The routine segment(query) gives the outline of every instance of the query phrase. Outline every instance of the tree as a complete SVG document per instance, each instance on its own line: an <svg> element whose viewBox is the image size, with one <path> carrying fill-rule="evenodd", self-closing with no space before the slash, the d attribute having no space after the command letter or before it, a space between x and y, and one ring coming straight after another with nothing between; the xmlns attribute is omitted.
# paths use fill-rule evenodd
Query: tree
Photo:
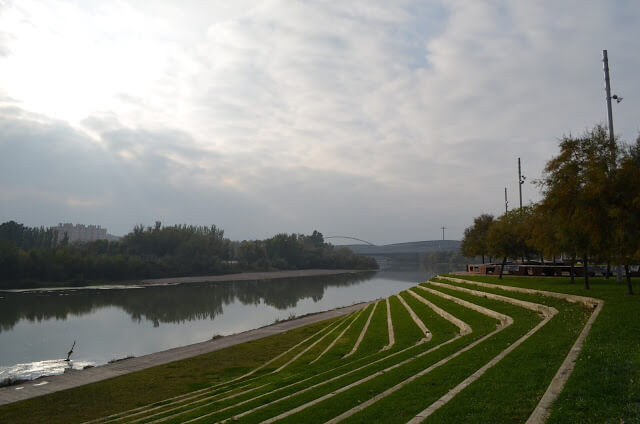
<svg viewBox="0 0 640 424"><path fill-rule="evenodd" d="M579 253L582 258L584 269L585 288L589 290L589 281L588 260L596 252L605 252L611 249L611 235L613 228L613 221L610 215L615 173L619 152L617 143L609 138L606 130L602 125L598 125L591 130L586 131L582 137L577 138L564 136L560 143L560 153L546 164L542 179L538 182L542 189L544 196L541 206L544 212L555 216L554 223L561 229L557 238L560 247Z"/></svg>
<svg viewBox="0 0 640 424"><path fill-rule="evenodd" d="M461 250L464 256L471 257L481 256L483 265L485 262L485 255L487 255L489 250L487 243L487 235L490 227L494 220L493 215L483 214L473 219L474 223L472 226L465 229L463 239L461 243Z"/></svg>
<svg viewBox="0 0 640 424"><path fill-rule="evenodd" d="M562 250L558 247L559 243L555 232L553 222L554 216L541 208L539 204L530 206L530 212L526 218L526 225L530 231L527 241L527 245L540 252L545 257L554 257L561 254Z"/></svg>
<svg viewBox="0 0 640 424"><path fill-rule="evenodd" d="M246 266L257 266L263 268L268 268L268 263L267 252L264 243L261 241L255 240L257 241L242 241L238 248L237 256L241 263Z"/></svg>
<svg viewBox="0 0 640 424"><path fill-rule="evenodd" d="M311 236L307 236L307 238L315 248L320 248L324 247L324 239L323 234L319 232L316 230L314 230Z"/></svg>
<svg viewBox="0 0 640 424"><path fill-rule="evenodd" d="M613 236L613 243L614 261L619 264L624 265L625 270L628 293L633 295L629 266L632 261L640 259L640 135L636 141L635 145L627 147L623 152L615 181L613 206L610 211L610 215L614 223Z"/></svg>
<svg viewBox="0 0 640 424"><path fill-rule="evenodd" d="M540 257L543 261L543 250L538 248L538 246L532 241L536 236L540 236L536 232L536 226L541 218L539 210L538 204L531 204L533 205L524 206L515 211L519 215L515 224L521 251L520 256L523 260L529 260L533 257L537 258Z"/></svg>
<svg viewBox="0 0 640 424"><path fill-rule="evenodd" d="M50 248L56 245L57 239L57 231L50 228L40 227L28 227L13 221L9 221L4 223L0 224L0 238L14 243L16 247L23 249L44 248Z"/></svg>
<svg viewBox="0 0 640 424"><path fill-rule="evenodd" d="M118 242L102 240L86 243L69 244L67 235L60 243L55 243L54 233L42 228L30 228L14 222L0 224L0 281L27 278L55 281L97 279L116 279L155 278L177 276L217 274L243 270L331 268L374 269L378 267L375 259L358 255L347 249L336 249L331 245L324 242L323 235L315 230L312 235L294 234L278 234L270 239L233 243L224 236L224 231L214 225L208 227L187 225L164 226L158 221L152 226L138 225ZM230 261L237 257L238 262Z"/></svg>
<svg viewBox="0 0 640 424"><path fill-rule="evenodd" d="M20 265L20 251L13 242L10 242L0 238L0 280L8 280L16 277L18 273Z"/></svg>
<svg viewBox="0 0 640 424"><path fill-rule="evenodd" d="M528 218L527 225L530 229L530 234L527 243L547 257L554 257L569 254L570 272L571 283L574 283L575 276L574 265L576 256L575 245L570 233L562 223L561 217L549 210L544 203L534 205L532 214Z"/></svg>
<svg viewBox="0 0 640 424"><path fill-rule="evenodd" d="M509 257L515 258L525 256L527 251L526 234L523 229L524 223L524 214L519 210L513 210L505 213L492 223L487 234L487 241L488 251L491 255L503 258L499 278L502 278L503 273L506 262Z"/></svg>

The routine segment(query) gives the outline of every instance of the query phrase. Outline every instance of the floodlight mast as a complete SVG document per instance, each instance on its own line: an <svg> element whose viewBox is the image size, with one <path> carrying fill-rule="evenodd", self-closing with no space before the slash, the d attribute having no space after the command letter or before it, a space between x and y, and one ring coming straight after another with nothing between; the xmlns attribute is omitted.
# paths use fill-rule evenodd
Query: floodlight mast
<svg viewBox="0 0 640 424"><path fill-rule="evenodd" d="M608 115L608 122L610 142L612 146L615 141L614 134L611 99L614 98L619 104L623 97L616 96L618 95L611 96L610 82L610 78L608 62L608 53L605 48L603 51L603 66L605 77L605 85L606 99ZM619 264L616 267L616 275L618 283L622 283L622 268Z"/></svg>
<svg viewBox="0 0 640 424"><path fill-rule="evenodd" d="M518 170L519 190L519 198L520 208L521 210L523 205L522 202L522 186L524 183L526 179L526 177L522 175L521 170L521 161L519 157L518 159Z"/></svg>
<svg viewBox="0 0 640 424"><path fill-rule="evenodd" d="M508 202L507 191L507 187L504 188L505 204L505 213L508 212Z"/></svg>
<svg viewBox="0 0 640 424"><path fill-rule="evenodd" d="M611 98L612 100L610 85L610 79L608 61L608 53L606 49L603 52L603 66L605 77L605 85L606 97L608 116L608 122L610 142L613 143L614 141L614 133L613 124L612 109ZM616 100L619 98L616 96Z"/></svg>

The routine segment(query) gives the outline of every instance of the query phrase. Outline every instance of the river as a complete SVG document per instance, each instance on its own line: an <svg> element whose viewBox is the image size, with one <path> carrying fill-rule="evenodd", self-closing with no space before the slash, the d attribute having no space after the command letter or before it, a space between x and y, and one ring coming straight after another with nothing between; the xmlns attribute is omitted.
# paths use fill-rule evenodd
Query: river
<svg viewBox="0 0 640 424"><path fill-rule="evenodd" d="M433 273L415 268L393 269L356 274L270 280L205 283L122 289L75 289L56 291L0 292L0 381L20 379L30 380L41 376L61 373L70 365L63 360L75 340L71 366L76 369L98 365L129 356L138 356L248 330L270 324L276 321L388 296L429 278Z"/></svg>

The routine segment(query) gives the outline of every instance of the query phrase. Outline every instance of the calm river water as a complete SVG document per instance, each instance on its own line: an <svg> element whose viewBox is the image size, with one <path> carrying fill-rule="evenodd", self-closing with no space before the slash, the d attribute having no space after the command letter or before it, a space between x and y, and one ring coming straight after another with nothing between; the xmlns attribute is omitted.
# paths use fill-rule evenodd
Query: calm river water
<svg viewBox="0 0 640 424"><path fill-rule="evenodd" d="M127 289L82 289L58 291L0 292L0 382L7 379L31 379L43 375L62 373L67 365L63 360L75 339L76 344L72 358L74 368L102 364L131 355L137 356L210 339L215 335L228 335L273 323L277 319L282 319L388 296L399 292L431 276L429 272L415 269L411 270L386 270L364 274L275 280L193 284Z"/></svg>

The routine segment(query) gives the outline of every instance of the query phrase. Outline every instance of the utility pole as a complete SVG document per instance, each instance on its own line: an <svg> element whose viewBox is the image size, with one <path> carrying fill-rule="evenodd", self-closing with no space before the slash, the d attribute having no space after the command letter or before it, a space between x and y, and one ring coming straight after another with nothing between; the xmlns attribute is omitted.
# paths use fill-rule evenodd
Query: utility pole
<svg viewBox="0 0 640 424"><path fill-rule="evenodd" d="M522 202L522 186L524 183L526 179L526 177L522 175L521 170L521 161L519 157L518 159L518 169L519 189L519 194L520 208L521 210L523 205Z"/></svg>
<svg viewBox="0 0 640 424"><path fill-rule="evenodd" d="M442 231L442 239L444 242L445 238L445 230L447 228L443 226L441 227Z"/></svg>
<svg viewBox="0 0 640 424"><path fill-rule="evenodd" d="M615 99L619 103L623 98L616 95L611 96L610 79L608 61L608 53L606 49L602 53L603 57L603 66L605 77L605 86L606 98L608 117L608 122L610 142L612 144L615 142L613 124L612 109L611 98ZM620 264L616 266L617 282L622 284L622 268Z"/></svg>
<svg viewBox="0 0 640 424"><path fill-rule="evenodd" d="M504 188L505 204L505 213L508 212L508 204L507 191L507 187Z"/></svg>

